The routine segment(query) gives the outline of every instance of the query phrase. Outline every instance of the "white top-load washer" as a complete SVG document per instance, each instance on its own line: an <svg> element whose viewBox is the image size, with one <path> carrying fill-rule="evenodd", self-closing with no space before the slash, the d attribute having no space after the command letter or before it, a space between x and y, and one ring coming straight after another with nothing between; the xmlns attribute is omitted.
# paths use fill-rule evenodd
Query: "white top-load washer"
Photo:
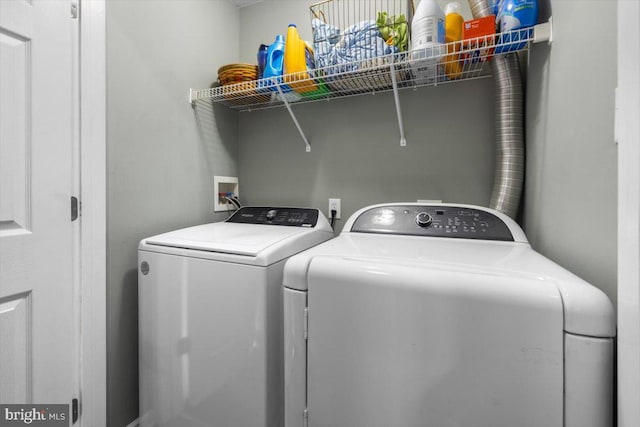
<svg viewBox="0 0 640 427"><path fill-rule="evenodd" d="M340 236L288 259L284 271L285 347L285 427L544 427L609 427L613 425L613 364L615 328L613 306L602 292L533 250L519 226L507 216L486 208L464 205L425 205L408 203L377 205L359 210L347 222Z"/></svg>
<svg viewBox="0 0 640 427"><path fill-rule="evenodd" d="M318 209L258 207L243 207L224 222L200 225L144 239L139 244L139 326L140 426L280 427L283 423L282 274L285 259L333 237L332 228Z"/></svg>

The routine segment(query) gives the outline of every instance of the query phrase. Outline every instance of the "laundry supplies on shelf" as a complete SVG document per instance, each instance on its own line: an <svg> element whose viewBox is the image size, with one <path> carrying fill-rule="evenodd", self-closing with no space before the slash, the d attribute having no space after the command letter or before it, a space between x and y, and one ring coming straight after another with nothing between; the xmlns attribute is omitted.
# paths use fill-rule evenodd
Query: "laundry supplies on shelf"
<svg viewBox="0 0 640 427"><path fill-rule="evenodd" d="M500 33L507 33L499 38L498 43L505 45L496 48L496 52L500 53L514 51L522 49L525 44L524 40L533 32L533 26L537 23L538 11L538 7L537 0L501 0L496 22ZM514 37L510 32L527 28L527 30L522 37ZM515 35L522 34L516 31Z"/></svg>
<svg viewBox="0 0 640 427"><path fill-rule="evenodd" d="M457 2L451 2L447 4L445 11L445 37L447 45L447 55L444 60L445 74L450 79L458 79L462 74L462 65L460 62L460 56L458 53L461 49L461 43L458 42L462 39L463 24L464 20L460 13L460 4Z"/></svg>
<svg viewBox="0 0 640 427"><path fill-rule="evenodd" d="M441 84L490 76L485 66L492 57L515 51L526 53L532 43L546 42L551 40L551 21L520 29L496 34L494 15L464 22L462 40L457 41L459 32L455 22L461 18L449 7L445 23L445 43L438 43L432 48L416 49L417 43L409 30L414 13L411 4L419 4L412 0L383 0L363 2L359 0L324 0L310 6L312 35L311 43L306 43L299 34L297 58L304 58L298 64L300 70L289 76L284 63L285 41L283 36L278 37L269 47L262 78L196 90L192 88L189 98L192 104L201 99L211 99L232 108L244 111L276 107L287 107L290 115L294 115L289 106L295 103L357 95L393 91L398 121L402 122L398 93L400 89ZM422 60L416 57L429 54L438 78L426 79L411 70ZM421 0L420 4L426 4L431 0ZM316 67L309 67L311 58ZM318 91L318 87L327 89L322 92ZM368 7L358 7L365 3ZM258 63L262 69L261 58Z"/></svg>
<svg viewBox="0 0 640 427"><path fill-rule="evenodd" d="M426 84L437 82L443 73L440 63L441 58L446 51L446 47L443 49L445 41L445 16L442 10L435 0L421 0L412 21L411 28L412 35L411 64L411 71L415 79Z"/></svg>
<svg viewBox="0 0 640 427"><path fill-rule="evenodd" d="M402 60L409 47L409 24L407 18L409 11L408 3L401 1L391 1L369 7L360 8L348 0L342 2L329 0L311 6L313 39L316 56L316 66L324 71L324 79L334 93L356 93L369 91L373 89L384 89L392 87L393 81L389 65L393 62L396 81L401 82L407 80L406 64L402 65Z"/></svg>
<svg viewBox="0 0 640 427"><path fill-rule="evenodd" d="M301 38L295 24L290 24L288 28L284 52L284 68L285 82L293 89L297 92L305 96L322 96L330 91L320 79L314 79L320 75L314 71L316 67L313 48Z"/></svg>
<svg viewBox="0 0 640 427"><path fill-rule="evenodd" d="M286 92L290 92L291 88L284 84L283 76L284 68L285 38L281 35L277 35L274 42L268 47L265 66L263 73L263 79L259 81L258 87L260 91Z"/></svg>

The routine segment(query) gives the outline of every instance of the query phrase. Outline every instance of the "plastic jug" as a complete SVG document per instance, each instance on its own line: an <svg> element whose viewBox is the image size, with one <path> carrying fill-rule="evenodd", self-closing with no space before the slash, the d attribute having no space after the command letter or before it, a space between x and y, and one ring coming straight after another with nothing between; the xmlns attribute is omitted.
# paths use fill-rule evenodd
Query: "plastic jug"
<svg viewBox="0 0 640 427"><path fill-rule="evenodd" d="M460 4L457 2L449 2L445 9L445 38L447 45L447 55L445 58L445 74L451 79L456 79L460 77L462 73L462 65L460 62L460 56L457 52L461 51L461 43L454 43L462 41L462 34L464 19L460 14Z"/></svg>
<svg viewBox="0 0 640 427"><path fill-rule="evenodd" d="M268 49L269 46L264 44L260 44L257 54L258 72L258 79L259 79L263 78L265 66L266 66L267 57Z"/></svg>
<svg viewBox="0 0 640 427"><path fill-rule="evenodd" d="M497 17L502 0L488 0L488 4L490 12Z"/></svg>
<svg viewBox="0 0 640 427"><path fill-rule="evenodd" d="M322 72L314 72L316 71L308 73L315 79L315 81L317 88L316 90L308 91L301 94L307 98L314 98L321 97L327 94L331 91L325 83L323 79L319 78L318 75ZM305 46L308 52L310 52L313 57L314 55L314 51L310 44L305 41Z"/></svg>
<svg viewBox="0 0 640 427"><path fill-rule="evenodd" d="M263 80L260 81L259 88L264 88L266 85L266 89L276 92L278 92L278 89L276 85L280 85L281 91L286 92L291 91L291 88L283 84L283 66L285 45L285 41L283 35L277 35L274 42L268 47L267 52L265 66L263 73ZM268 78L268 82L264 80Z"/></svg>
<svg viewBox="0 0 640 427"><path fill-rule="evenodd" d="M435 0L421 0L414 15L411 26L412 48L411 57L414 61L411 66L414 77L421 83L434 83L440 73L440 67L438 63L441 57L447 51L442 49L445 39L444 23L445 19L444 13Z"/></svg>
<svg viewBox="0 0 640 427"><path fill-rule="evenodd" d="M315 69L314 54L313 49L305 41L301 39L295 24L290 24L288 28L285 44L284 57L284 66L285 82L298 93L305 94L314 93L322 88L312 78L309 71Z"/></svg>
<svg viewBox="0 0 640 427"><path fill-rule="evenodd" d="M532 27L537 23L538 11L538 5L536 0L501 0L498 16L495 19L501 33ZM509 43L532 35L531 29L522 34L518 33L514 34L502 34L497 41L499 45L496 49L496 53L502 53L522 49L527 44L523 42L519 43Z"/></svg>
<svg viewBox="0 0 640 427"><path fill-rule="evenodd" d="M412 50L415 54L413 56L415 60L417 56L429 57L432 56L430 49L425 53L423 50L427 48L436 48L445 42L445 34L444 25L445 15L435 0L421 0L416 11L411 24ZM436 53L440 52L437 49Z"/></svg>
<svg viewBox="0 0 640 427"><path fill-rule="evenodd" d="M537 23L538 7L536 0L503 0L501 3L497 19L499 25L500 33L533 26Z"/></svg>

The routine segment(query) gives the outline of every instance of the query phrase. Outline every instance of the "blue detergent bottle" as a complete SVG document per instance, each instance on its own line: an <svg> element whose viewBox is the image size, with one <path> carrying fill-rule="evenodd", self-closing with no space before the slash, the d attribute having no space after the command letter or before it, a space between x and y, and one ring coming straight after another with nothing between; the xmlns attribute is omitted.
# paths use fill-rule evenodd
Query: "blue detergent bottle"
<svg viewBox="0 0 640 427"><path fill-rule="evenodd" d="M263 78L259 83L259 88L263 88L271 91L278 92L277 84L279 84L282 91L287 92L292 91L289 87L283 84L283 68L284 58L285 40L282 35L277 35L274 42L268 47L265 66L263 74Z"/></svg>
<svg viewBox="0 0 640 427"><path fill-rule="evenodd" d="M538 9L537 0L503 0L501 3L498 18L500 32L505 32L528 27L534 26L537 22Z"/></svg>
<svg viewBox="0 0 640 427"><path fill-rule="evenodd" d="M502 33L518 30L522 30L514 34L501 36L498 44L505 43L505 45L496 48L496 53L500 53L518 50L523 48L526 43L510 43L529 38L532 31L532 27L536 25L538 16L538 4L537 0L501 0L498 15L496 20L500 31Z"/></svg>
<svg viewBox="0 0 640 427"><path fill-rule="evenodd" d="M257 54L258 72L258 79L262 79L264 74L264 69L266 65L267 54L269 46L264 44L260 44Z"/></svg>

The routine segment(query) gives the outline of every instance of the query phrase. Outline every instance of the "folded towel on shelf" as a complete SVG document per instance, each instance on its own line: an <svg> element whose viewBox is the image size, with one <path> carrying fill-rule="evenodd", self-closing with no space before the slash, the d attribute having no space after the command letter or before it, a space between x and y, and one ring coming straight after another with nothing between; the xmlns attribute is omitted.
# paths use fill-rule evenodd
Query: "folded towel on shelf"
<svg viewBox="0 0 640 427"><path fill-rule="evenodd" d="M340 32L339 28L328 24L316 18L312 19L312 27L314 47L314 57L316 64L316 68L323 68L331 65L331 57L334 46L340 40Z"/></svg>
<svg viewBox="0 0 640 427"><path fill-rule="evenodd" d="M360 22L349 27L342 32L334 26L329 25L318 19L312 19L312 27L314 36L315 58L317 68L324 68L326 74L332 74L357 70L370 65L361 63L363 61L398 52L397 47L386 43L382 37L376 21L370 20Z"/></svg>

